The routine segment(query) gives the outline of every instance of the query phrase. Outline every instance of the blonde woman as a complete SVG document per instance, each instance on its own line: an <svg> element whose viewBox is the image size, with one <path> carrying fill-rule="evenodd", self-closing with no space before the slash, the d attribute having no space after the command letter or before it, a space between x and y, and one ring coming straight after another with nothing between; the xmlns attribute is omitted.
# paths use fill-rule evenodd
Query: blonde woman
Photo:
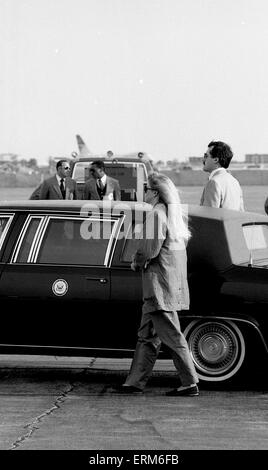
<svg viewBox="0 0 268 470"><path fill-rule="evenodd" d="M170 396L197 396L199 392L197 385L198 379L185 337L181 331L177 311L189 309L189 294L187 280L187 269L186 244L190 236L188 228L183 215L178 192L172 181L167 176L157 173L152 173L149 177L146 192L145 201L152 205L152 211L148 213L144 226L143 235L140 241L131 266L134 271L142 270L143 298L142 318L138 334L138 340L132 364L126 382L117 389L120 393L133 394L142 392L150 376L162 342L167 346L171 353L174 364L178 372L181 386L166 393Z"/></svg>

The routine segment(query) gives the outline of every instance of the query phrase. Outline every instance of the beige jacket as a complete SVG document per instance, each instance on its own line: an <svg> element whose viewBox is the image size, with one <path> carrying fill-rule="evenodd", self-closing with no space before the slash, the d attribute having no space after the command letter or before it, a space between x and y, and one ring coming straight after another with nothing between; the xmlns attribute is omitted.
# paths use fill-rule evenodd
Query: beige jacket
<svg viewBox="0 0 268 470"><path fill-rule="evenodd" d="M133 262L135 267L142 269L143 296L143 311L144 313L162 310L169 311L175 311L189 308L189 293L187 279L187 262L186 251L184 243L175 242L171 240L167 224L166 211L165 205L159 203L154 206L151 212L148 213L144 227L143 236L139 243L138 249L134 256Z"/></svg>
<svg viewBox="0 0 268 470"><path fill-rule="evenodd" d="M239 183L237 179L232 176L225 168L219 168L213 171L203 191L200 203L201 206L205 206L243 211L244 209L242 190Z"/></svg>

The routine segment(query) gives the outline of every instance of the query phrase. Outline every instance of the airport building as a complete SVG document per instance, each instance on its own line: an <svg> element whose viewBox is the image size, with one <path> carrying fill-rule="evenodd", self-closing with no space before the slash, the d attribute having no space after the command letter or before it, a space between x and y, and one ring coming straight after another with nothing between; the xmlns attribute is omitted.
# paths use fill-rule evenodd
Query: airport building
<svg viewBox="0 0 268 470"><path fill-rule="evenodd" d="M268 154L246 154L245 157L245 163L248 164L268 164Z"/></svg>

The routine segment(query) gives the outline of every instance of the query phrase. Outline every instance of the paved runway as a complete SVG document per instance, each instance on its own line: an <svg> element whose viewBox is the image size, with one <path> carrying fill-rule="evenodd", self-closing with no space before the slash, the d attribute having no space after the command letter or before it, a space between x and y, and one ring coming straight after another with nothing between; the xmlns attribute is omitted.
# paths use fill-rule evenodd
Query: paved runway
<svg viewBox="0 0 268 470"><path fill-rule="evenodd" d="M229 389L223 386L219 390L201 389L200 397L190 398L165 397L165 391L176 385L176 375L171 361L158 361L152 377L143 396L122 396L111 392L111 385L122 382L127 373L130 363L129 359L111 360L96 358L67 358L40 356L0 356L0 449L29 450L60 450L64 449L81 450L133 450L171 450L268 449L268 391L264 389Z"/></svg>

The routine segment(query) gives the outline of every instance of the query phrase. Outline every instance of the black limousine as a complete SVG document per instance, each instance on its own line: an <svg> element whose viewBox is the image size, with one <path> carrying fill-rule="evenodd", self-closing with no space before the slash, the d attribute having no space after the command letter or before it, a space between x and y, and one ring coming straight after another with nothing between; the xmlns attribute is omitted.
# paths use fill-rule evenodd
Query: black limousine
<svg viewBox="0 0 268 470"><path fill-rule="evenodd" d="M116 357L131 356L135 347L137 330L140 321L142 297L141 275L130 270L131 257L138 243L138 234L147 212L152 209L147 203L96 201L49 201L12 201L0 203L0 288L1 310L0 352L8 354L12 353ZM257 352L263 362L268 359L268 218L259 214L193 206L188 206L188 213L192 236L188 244L188 271L191 303L189 311L179 312L182 326L200 379L204 381L217 382L230 380L237 376L253 359ZM165 357L164 348L161 354Z"/></svg>

